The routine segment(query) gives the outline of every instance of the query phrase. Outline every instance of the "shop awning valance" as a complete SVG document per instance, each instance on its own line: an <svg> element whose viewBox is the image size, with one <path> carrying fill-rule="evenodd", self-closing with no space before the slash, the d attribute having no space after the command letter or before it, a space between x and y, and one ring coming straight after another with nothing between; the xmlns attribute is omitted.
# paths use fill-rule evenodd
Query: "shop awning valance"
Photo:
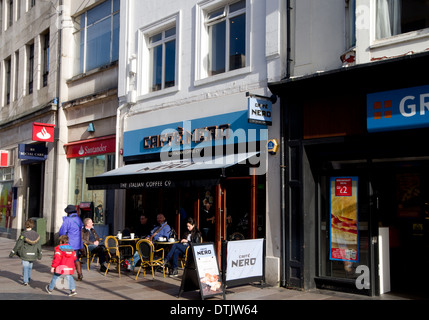
<svg viewBox="0 0 429 320"><path fill-rule="evenodd" d="M170 188L175 187L200 186L210 184L216 184L222 177L224 173L224 169L238 165L243 165L256 164L258 161L249 161L249 159L258 156L260 152L248 152L208 158L192 158L179 160L161 161L126 165L117 169L109 171L94 177L90 177L86 178L89 190L120 189Z"/></svg>

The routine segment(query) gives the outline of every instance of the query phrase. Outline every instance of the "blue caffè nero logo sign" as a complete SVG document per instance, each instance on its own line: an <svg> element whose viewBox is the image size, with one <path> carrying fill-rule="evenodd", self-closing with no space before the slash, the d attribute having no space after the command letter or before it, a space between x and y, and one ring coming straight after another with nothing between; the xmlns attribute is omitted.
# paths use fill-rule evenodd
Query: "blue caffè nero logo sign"
<svg viewBox="0 0 429 320"><path fill-rule="evenodd" d="M369 132L376 132L396 130L415 129L420 128L429 127L429 85L382 92L370 94L367 95L367 128Z"/></svg>

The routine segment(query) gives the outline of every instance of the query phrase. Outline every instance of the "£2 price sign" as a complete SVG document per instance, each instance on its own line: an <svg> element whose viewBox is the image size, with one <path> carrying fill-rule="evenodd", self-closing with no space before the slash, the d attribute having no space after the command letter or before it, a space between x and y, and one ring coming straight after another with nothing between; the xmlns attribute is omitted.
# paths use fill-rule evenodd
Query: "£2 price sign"
<svg viewBox="0 0 429 320"><path fill-rule="evenodd" d="M352 196L352 179L350 178L339 178L335 179L335 196Z"/></svg>

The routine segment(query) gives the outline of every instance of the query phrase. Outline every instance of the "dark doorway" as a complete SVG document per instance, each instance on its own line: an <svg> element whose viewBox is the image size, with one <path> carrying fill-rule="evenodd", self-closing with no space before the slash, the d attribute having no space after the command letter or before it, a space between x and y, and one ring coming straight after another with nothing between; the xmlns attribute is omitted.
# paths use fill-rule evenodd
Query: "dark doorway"
<svg viewBox="0 0 429 320"><path fill-rule="evenodd" d="M37 164L32 164L28 166L28 218L41 218L43 215L43 197L42 199L43 181L44 163L35 163Z"/></svg>

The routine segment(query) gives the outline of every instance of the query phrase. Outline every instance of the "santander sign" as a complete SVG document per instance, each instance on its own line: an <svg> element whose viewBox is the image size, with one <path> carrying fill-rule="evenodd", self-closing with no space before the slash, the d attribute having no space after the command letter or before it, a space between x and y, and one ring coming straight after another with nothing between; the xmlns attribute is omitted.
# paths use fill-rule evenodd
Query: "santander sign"
<svg viewBox="0 0 429 320"><path fill-rule="evenodd" d="M54 133L55 125L51 124L35 123L33 123L33 130L32 139L33 141L50 142L54 142Z"/></svg>

